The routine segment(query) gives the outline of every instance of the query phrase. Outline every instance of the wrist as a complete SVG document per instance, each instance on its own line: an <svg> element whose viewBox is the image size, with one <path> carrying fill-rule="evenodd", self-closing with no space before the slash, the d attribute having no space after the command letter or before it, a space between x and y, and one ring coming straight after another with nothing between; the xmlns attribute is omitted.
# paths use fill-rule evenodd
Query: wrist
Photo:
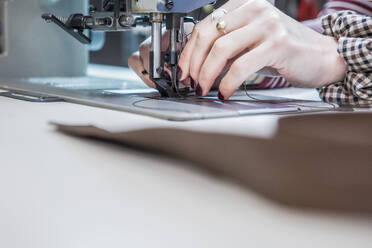
<svg viewBox="0 0 372 248"><path fill-rule="evenodd" d="M330 36L324 36L324 41L322 46L323 50L323 62L322 64L324 79L322 80L323 84L322 86L326 86L326 85L338 82L343 81L346 75L347 70L347 66L344 59L341 54L338 53L338 41Z"/></svg>

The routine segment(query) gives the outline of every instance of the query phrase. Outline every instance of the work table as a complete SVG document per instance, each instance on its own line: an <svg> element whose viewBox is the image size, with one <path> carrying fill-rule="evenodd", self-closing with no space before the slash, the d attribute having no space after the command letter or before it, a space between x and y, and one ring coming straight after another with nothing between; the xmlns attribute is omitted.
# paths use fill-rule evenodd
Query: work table
<svg viewBox="0 0 372 248"><path fill-rule="evenodd" d="M264 137L268 137L275 131L277 115L268 115L186 122L173 122L127 113L62 102L50 103L33 103L0 97L0 197L0 247L14 248L103 247L275 247L370 247L372 240L372 218L290 208L273 203L234 183L197 170L187 163L110 144L67 136L55 131L50 121L71 124L92 124L115 131L121 131L152 127L174 127ZM305 90L296 92L300 95L314 96L314 92ZM294 94L289 90L284 90L282 94Z"/></svg>

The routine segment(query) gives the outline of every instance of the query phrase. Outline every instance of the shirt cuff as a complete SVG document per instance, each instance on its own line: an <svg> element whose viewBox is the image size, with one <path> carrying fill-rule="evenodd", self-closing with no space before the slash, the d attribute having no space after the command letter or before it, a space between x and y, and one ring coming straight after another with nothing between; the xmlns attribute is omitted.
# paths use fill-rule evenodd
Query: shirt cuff
<svg viewBox="0 0 372 248"><path fill-rule="evenodd" d="M348 70L344 81L335 83L319 89L320 96L324 101L346 105L359 105L372 104L372 37L372 17L358 14L351 11L342 11L327 16L323 18L322 23L324 34L335 37L338 41L338 52L344 59Z"/></svg>

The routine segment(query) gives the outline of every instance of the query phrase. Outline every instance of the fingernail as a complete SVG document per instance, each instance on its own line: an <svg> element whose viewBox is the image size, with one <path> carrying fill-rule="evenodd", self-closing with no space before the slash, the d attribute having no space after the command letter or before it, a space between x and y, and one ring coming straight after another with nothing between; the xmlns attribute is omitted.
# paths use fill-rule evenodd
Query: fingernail
<svg viewBox="0 0 372 248"><path fill-rule="evenodd" d="M196 88L196 92L195 92L197 96L202 96L203 91L199 84L198 84Z"/></svg>
<svg viewBox="0 0 372 248"><path fill-rule="evenodd" d="M191 88L195 89L195 83L194 79L190 77L190 82Z"/></svg>
<svg viewBox="0 0 372 248"><path fill-rule="evenodd" d="M219 90L218 94L218 98L222 101L226 100L225 99L225 98Z"/></svg>
<svg viewBox="0 0 372 248"><path fill-rule="evenodd" d="M178 65L177 68L177 72L176 77L177 81L181 81L180 80L182 76L182 70Z"/></svg>

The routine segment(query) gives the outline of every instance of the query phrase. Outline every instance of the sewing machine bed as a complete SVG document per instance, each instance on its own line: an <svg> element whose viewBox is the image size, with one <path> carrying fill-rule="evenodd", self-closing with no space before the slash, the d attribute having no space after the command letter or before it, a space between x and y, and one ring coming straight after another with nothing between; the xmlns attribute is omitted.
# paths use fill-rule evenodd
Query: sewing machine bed
<svg viewBox="0 0 372 248"><path fill-rule="evenodd" d="M204 119L230 117L261 114L280 113L292 113L334 110L335 106L319 101L311 101L297 100L272 96L253 94L254 99L248 97L244 91L239 91L232 97L230 101L222 102L218 100L214 91L209 96L201 98L194 96L183 98L162 99L155 90L147 88L143 83L138 80L132 78L126 79L110 79L105 77L89 76L90 77L62 78L40 78L18 79L4 79L0 80L0 88L4 89L17 94L38 97L44 97L44 100L62 100L75 103L141 114L174 121L182 121Z"/></svg>

